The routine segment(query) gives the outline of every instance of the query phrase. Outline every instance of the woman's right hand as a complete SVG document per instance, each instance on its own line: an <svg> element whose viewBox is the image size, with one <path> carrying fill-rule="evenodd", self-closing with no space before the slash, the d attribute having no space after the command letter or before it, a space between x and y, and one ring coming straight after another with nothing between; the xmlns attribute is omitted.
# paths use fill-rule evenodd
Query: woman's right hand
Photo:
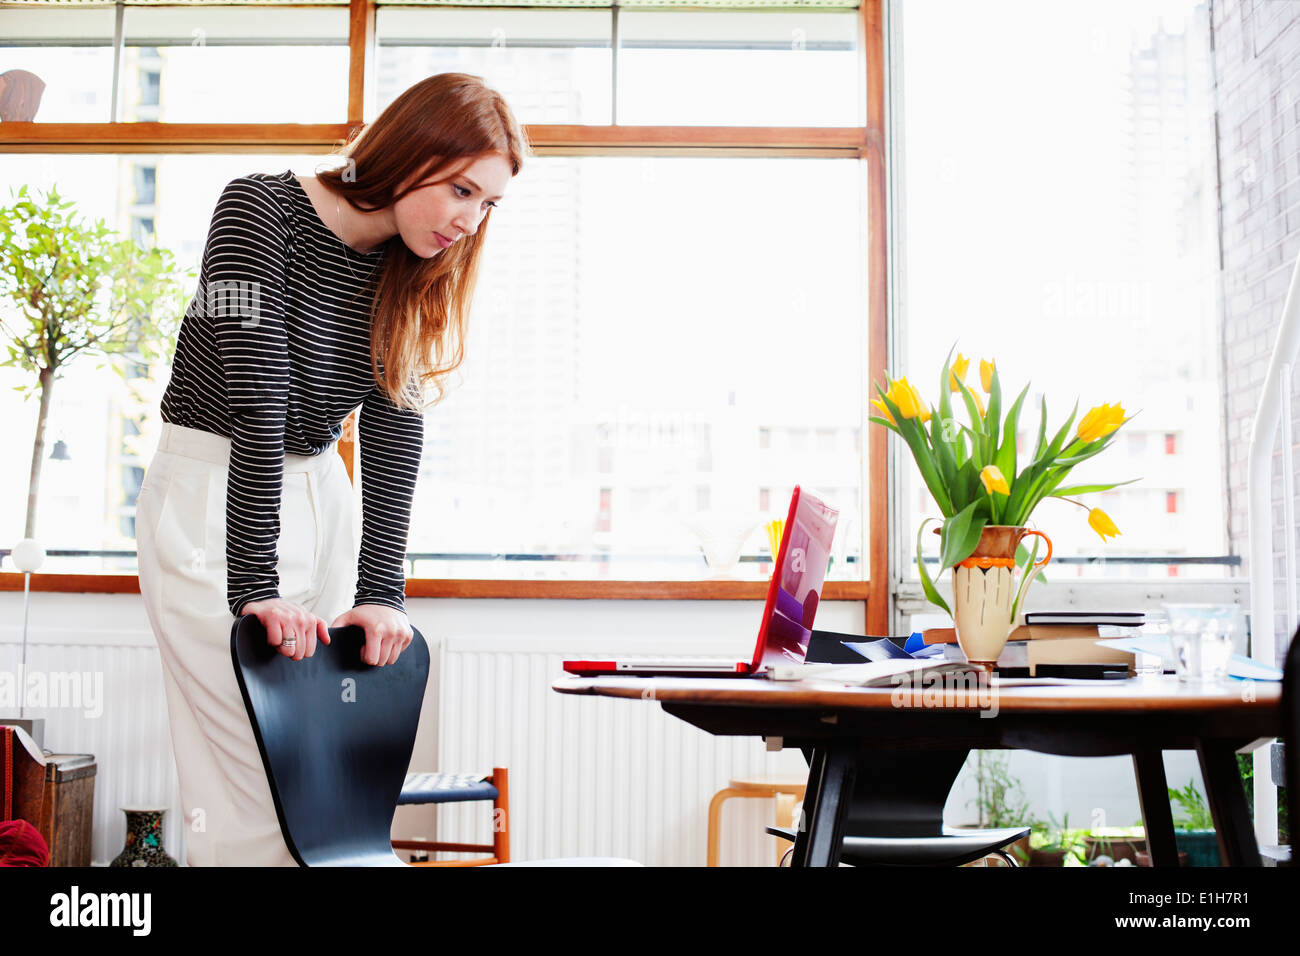
<svg viewBox="0 0 1300 956"><path fill-rule="evenodd" d="M267 631L269 645L279 648L281 654L296 661L313 655L318 640L328 645L330 640L328 623L299 605L281 598L271 598L247 603L241 608L242 613L255 615Z"/></svg>

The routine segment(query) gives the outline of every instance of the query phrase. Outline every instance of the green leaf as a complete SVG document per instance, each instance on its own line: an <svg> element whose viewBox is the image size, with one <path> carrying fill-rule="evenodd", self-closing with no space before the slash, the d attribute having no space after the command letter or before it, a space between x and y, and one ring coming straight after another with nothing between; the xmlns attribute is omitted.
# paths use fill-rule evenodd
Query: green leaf
<svg viewBox="0 0 1300 956"><path fill-rule="evenodd" d="M1024 567L1026 558L1030 555L1029 549L1022 543L1017 546L1015 559L1018 566ZM1047 579L1044 572L1038 571L1038 579L1046 583ZM1035 547L1035 556L1038 543L1041 539L1034 535Z"/></svg>
<svg viewBox="0 0 1300 956"><path fill-rule="evenodd" d="M987 426L985 420L979 413L979 408L969 387L963 381L958 383L971 420L970 433L972 437L972 456L976 461L980 469L990 463L990 445L986 430Z"/></svg>
<svg viewBox="0 0 1300 956"><path fill-rule="evenodd" d="M1139 477L1125 481L1112 483L1077 485L1054 489L1049 496L1062 497L1066 495L1075 495L1107 491L1119 486L1133 483L1143 479Z"/></svg>
<svg viewBox="0 0 1300 956"><path fill-rule="evenodd" d="M994 463L1008 480L1014 484L1016 479L1017 459L1016 441L1018 430L1018 420L1021 408L1029 388L1027 383L1009 411L1001 443L995 455Z"/></svg>
<svg viewBox="0 0 1300 956"><path fill-rule="evenodd" d="M1039 430L1034 452L1031 461L1036 461L1040 459L1046 447L1046 431L1047 413L1045 396L1041 398L1041 414Z"/></svg>
<svg viewBox="0 0 1300 956"><path fill-rule="evenodd" d="M950 498L933 459L933 453L927 442L927 437L917 419L904 418L899 408L877 384L877 389L882 400L898 424L898 432L908 445L922 477L935 500L945 515L949 515L953 511Z"/></svg>
<svg viewBox="0 0 1300 956"><path fill-rule="evenodd" d="M1059 455L1066 436L1067 436L1077 414L1078 406L1077 400L1075 406L1069 418L1056 435L1046 451L1040 460L1050 462Z"/></svg>
<svg viewBox="0 0 1300 956"><path fill-rule="evenodd" d="M951 567L972 554L978 543L983 529L987 521L986 515L977 514L980 502L974 500L960 512L944 522L941 537L941 570Z"/></svg>
<svg viewBox="0 0 1300 956"><path fill-rule="evenodd" d="M946 359L941 373L939 389L939 415L943 420L948 421L953 419L950 397L950 387L949 383L951 368L952 355L956 348L956 342L954 342Z"/></svg>
<svg viewBox="0 0 1300 956"><path fill-rule="evenodd" d="M1040 539L1035 535L1033 548L1028 557L1028 561L1021 565L1023 569L1019 587L1011 609L1011 619L1013 626L1016 622L1019 606L1030 582L1042 573L1033 569L1033 563L1035 562ZM1017 561L1024 546L1020 545L1017 550Z"/></svg>
<svg viewBox="0 0 1300 956"><path fill-rule="evenodd" d="M935 519L928 518L923 521L917 534L916 557L919 575L924 593L930 602L940 607L952 617L951 611L933 583L925 566L923 558L923 534L928 524Z"/></svg>
<svg viewBox="0 0 1300 956"><path fill-rule="evenodd" d="M930 423L930 432L931 442L937 466L945 487L949 489L950 500L956 482L957 472L956 455L951 443L944 436L945 428L941 423L940 415L933 413Z"/></svg>
<svg viewBox="0 0 1300 956"><path fill-rule="evenodd" d="M990 445L989 463L995 463L996 453L1000 442L1001 426L1000 418L1001 410L1001 395L999 378L995 364L990 383L991 387L989 398L986 419L986 430L989 437Z"/></svg>

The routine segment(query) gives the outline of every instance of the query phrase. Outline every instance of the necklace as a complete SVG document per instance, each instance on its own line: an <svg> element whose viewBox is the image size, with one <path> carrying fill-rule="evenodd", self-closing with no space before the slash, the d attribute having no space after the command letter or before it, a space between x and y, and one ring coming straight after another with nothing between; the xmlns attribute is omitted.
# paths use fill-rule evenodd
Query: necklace
<svg viewBox="0 0 1300 956"><path fill-rule="evenodd" d="M350 273L359 281L363 278L357 275L351 264L349 252L349 247L344 236L343 223L341 215L341 208L338 194L336 192L336 213L339 225L339 235L344 247L344 258ZM367 279L371 277L378 266L377 262L365 277Z"/></svg>

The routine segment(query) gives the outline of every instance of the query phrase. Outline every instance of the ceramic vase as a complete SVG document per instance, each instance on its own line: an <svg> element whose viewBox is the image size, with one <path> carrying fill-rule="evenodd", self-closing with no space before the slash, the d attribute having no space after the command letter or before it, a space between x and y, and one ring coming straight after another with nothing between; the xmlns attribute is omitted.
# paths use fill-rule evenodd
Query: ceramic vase
<svg viewBox="0 0 1300 956"><path fill-rule="evenodd" d="M127 819L127 833L123 851L110 863L111 867L175 867L179 864L167 854L163 846L161 824L165 809L123 809Z"/></svg>
<svg viewBox="0 0 1300 956"><path fill-rule="evenodd" d="M986 526L973 554L953 567L954 622L958 642L968 661L991 673L1014 625L1013 610L1022 575L1016 565L1016 551L1022 540L1031 534L1043 537L1048 542L1048 556L1033 566L1035 570L1045 565L1051 557L1051 542L1044 533L1017 526Z"/></svg>

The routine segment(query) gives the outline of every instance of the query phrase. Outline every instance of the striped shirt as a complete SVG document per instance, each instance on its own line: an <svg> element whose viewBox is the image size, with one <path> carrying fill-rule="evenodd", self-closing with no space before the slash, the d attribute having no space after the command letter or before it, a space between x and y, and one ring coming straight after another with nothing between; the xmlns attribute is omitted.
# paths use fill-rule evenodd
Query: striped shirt
<svg viewBox="0 0 1300 956"><path fill-rule="evenodd" d="M217 202L204 251L197 290L182 320L170 378L161 405L162 421L224 435L232 440L226 508L227 597L231 612L238 617L247 602L278 597L277 561L284 454L332 454L346 418L358 405L362 480L362 530L355 604L381 604L404 611L404 564L411 508L423 445L423 415L396 407L372 378L370 366L370 274L383 260L384 248L363 256L345 245L322 220L292 171L276 175L255 172L229 182Z"/></svg>

